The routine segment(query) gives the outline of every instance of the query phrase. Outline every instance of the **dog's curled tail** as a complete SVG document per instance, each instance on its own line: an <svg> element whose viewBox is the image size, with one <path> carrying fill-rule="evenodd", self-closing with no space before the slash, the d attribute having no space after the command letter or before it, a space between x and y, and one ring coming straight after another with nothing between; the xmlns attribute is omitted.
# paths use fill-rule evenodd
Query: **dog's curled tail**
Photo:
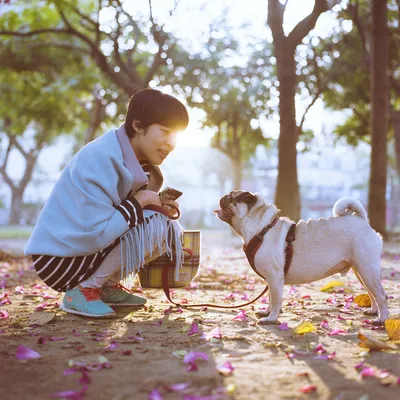
<svg viewBox="0 0 400 400"><path fill-rule="evenodd" d="M336 201L333 208L333 216L336 217L348 215L352 215L354 214L362 218L368 222L367 212L359 200L355 198L348 197L342 198Z"/></svg>

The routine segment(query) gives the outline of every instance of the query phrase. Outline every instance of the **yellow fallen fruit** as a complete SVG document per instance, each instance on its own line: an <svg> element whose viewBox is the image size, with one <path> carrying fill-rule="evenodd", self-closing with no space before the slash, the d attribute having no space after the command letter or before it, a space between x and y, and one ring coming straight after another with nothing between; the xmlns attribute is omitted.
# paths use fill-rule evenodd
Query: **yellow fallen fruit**
<svg viewBox="0 0 400 400"><path fill-rule="evenodd" d="M304 334L317 331L316 330L316 328L311 322L305 321L303 321L293 329L293 332L296 334Z"/></svg>
<svg viewBox="0 0 400 400"><path fill-rule="evenodd" d="M359 332L358 334L358 338L360 341L358 344L360 347L365 348L372 350L395 350L395 348L386 344L386 343L368 334Z"/></svg>
<svg viewBox="0 0 400 400"><path fill-rule="evenodd" d="M360 307L371 307L371 300L368 294L359 294L361 295L357 295L354 299L354 302Z"/></svg>
<svg viewBox="0 0 400 400"><path fill-rule="evenodd" d="M400 341L400 319L389 319L385 321L385 328L388 335L390 339L396 341Z"/></svg>
<svg viewBox="0 0 400 400"><path fill-rule="evenodd" d="M335 288L339 287L343 287L344 285L344 283L340 281L332 281L328 283L321 288L320 291L325 292L330 292L334 290Z"/></svg>

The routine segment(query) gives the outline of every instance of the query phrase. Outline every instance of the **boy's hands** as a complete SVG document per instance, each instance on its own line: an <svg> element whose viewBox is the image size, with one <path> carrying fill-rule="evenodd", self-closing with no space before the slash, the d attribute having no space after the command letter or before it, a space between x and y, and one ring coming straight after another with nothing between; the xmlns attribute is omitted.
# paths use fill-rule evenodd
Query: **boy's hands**
<svg viewBox="0 0 400 400"><path fill-rule="evenodd" d="M150 190L139 190L139 191L135 193L133 197L137 200L141 207L143 208L148 205L152 204L157 206L162 207L162 204L160 199L157 193Z"/></svg>
<svg viewBox="0 0 400 400"><path fill-rule="evenodd" d="M133 196L138 202L142 208L146 207L148 205L155 205L163 208L167 211L165 212L173 214L177 211L173 208L169 206L175 207L179 209L179 205L176 201L172 200L165 200L167 199L161 201L159 196L157 193L150 190L141 190L137 192Z"/></svg>

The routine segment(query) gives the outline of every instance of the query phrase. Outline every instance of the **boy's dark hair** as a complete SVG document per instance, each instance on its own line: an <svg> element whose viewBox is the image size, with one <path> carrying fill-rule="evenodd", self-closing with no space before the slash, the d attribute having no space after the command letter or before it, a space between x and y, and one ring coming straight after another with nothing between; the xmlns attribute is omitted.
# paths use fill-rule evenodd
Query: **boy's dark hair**
<svg viewBox="0 0 400 400"><path fill-rule="evenodd" d="M175 130L183 130L187 127L189 120L188 113L184 105L174 97L154 89L144 89L137 92L130 98L127 113L125 119L125 126L128 137L131 138L135 136L135 131L132 126L132 122L136 119L140 128L144 129L153 124L159 124Z"/></svg>

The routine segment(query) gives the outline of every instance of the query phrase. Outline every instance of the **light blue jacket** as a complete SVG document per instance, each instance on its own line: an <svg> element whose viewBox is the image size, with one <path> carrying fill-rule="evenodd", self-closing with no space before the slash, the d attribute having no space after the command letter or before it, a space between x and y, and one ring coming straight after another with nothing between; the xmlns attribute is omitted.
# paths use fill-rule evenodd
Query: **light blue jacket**
<svg viewBox="0 0 400 400"><path fill-rule="evenodd" d="M65 168L55 185L52 192L40 214L36 224L25 248L25 255L37 254L64 257L72 257L92 254L105 248L130 229L121 212L116 209L130 194L148 184L148 179L135 154L126 133L124 125L119 128L111 130L82 148L72 159ZM152 166L151 179L148 189L158 192L162 185L163 180L161 172L158 167Z"/></svg>

